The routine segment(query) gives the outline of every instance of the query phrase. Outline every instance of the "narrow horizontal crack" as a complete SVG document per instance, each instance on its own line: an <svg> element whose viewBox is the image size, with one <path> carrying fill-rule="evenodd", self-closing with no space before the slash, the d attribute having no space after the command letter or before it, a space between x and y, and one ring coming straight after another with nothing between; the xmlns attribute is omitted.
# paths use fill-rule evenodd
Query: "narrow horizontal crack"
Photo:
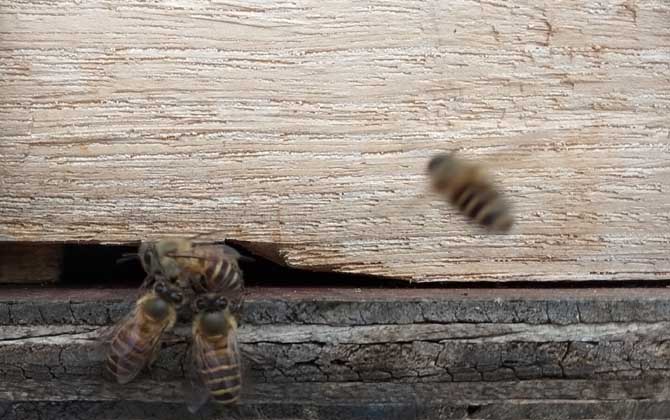
<svg viewBox="0 0 670 420"><path fill-rule="evenodd" d="M98 328L93 328L86 330L66 331L57 333L41 334L32 334L9 338L1 338L0 343L8 343L25 340L30 340L34 339L55 337L70 336L78 336L87 334L98 330Z"/></svg>

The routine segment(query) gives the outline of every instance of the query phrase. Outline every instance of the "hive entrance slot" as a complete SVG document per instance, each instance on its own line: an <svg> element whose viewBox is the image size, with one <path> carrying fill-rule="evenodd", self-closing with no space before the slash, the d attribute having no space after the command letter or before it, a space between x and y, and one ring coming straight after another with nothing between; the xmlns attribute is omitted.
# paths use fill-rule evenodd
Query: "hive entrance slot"
<svg viewBox="0 0 670 420"><path fill-rule="evenodd" d="M35 264L40 264L40 255L44 254L43 247L58 247L60 254L58 269L55 273L56 285L65 287L90 288L101 287L110 288L131 288L138 287L146 276L138 258L125 258L130 254L137 253L137 245L71 244L40 244L38 245L27 245L21 249L24 260L31 260ZM250 253L244 246L236 243L231 245L245 256L251 258L241 260L240 265L244 273L246 286L283 287L401 287L409 285L404 281L373 276L327 272L320 272L286 267L261 256ZM24 283L19 279L10 277L5 279L4 283ZM30 255L36 249L42 250L40 254ZM7 264L12 264L11 259L5 258Z"/></svg>
<svg viewBox="0 0 670 420"><path fill-rule="evenodd" d="M107 245L91 243L65 244L33 243L0 243L0 283L11 284L53 284L58 287L97 288L137 288L146 276L138 259L124 258L127 254L137 253L137 245ZM232 246L249 259L240 260L240 265L244 273L245 284L250 287L275 287L298 288L302 287L333 288L444 288L495 289L518 288L549 289L553 288L670 287L670 280L608 281L561 281L543 282L509 281L504 282L460 281L457 276L445 283L410 283L404 280L385 277L291 268L249 251L258 245L234 242Z"/></svg>

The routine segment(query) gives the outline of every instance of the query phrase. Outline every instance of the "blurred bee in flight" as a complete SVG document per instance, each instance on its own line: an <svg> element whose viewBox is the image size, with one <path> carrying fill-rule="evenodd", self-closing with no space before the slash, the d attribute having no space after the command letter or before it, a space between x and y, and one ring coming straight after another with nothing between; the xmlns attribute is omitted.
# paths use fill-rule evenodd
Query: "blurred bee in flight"
<svg viewBox="0 0 670 420"><path fill-rule="evenodd" d="M457 157L453 154L444 154L435 155L429 162L427 170L431 180L432 186L437 192L446 196L447 200L469 218L490 230L496 232L506 232L510 230L514 222L511 214L509 205L499 192L490 177L486 175L482 167L476 164Z"/></svg>
<svg viewBox="0 0 670 420"><path fill-rule="evenodd" d="M172 289L162 281L156 283L153 288L138 299L132 311L124 318L116 324L106 342L107 348L105 366L106 373L120 384L125 384L133 380L143 368L150 365L157 356L163 334L174 326L177 318L176 307L182 303L183 297L182 292Z"/></svg>

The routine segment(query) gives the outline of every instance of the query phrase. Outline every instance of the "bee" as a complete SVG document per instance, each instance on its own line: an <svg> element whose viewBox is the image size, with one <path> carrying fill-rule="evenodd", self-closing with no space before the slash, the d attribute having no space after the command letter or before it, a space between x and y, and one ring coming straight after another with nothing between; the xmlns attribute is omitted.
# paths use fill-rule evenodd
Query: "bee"
<svg viewBox="0 0 670 420"><path fill-rule="evenodd" d="M137 253L143 268L147 274L144 287L152 284L156 279L160 279L184 289L190 287L189 279L185 277L181 267L174 255L188 255L193 254L194 243L187 239L178 238L180 239L164 239L153 242L142 242Z"/></svg>
<svg viewBox="0 0 670 420"><path fill-rule="evenodd" d="M217 244L199 244L194 246L192 254L175 255L181 268L190 278L190 285L194 292L199 294L208 293L224 294L229 301L232 312L237 313L241 304L242 293L244 285L243 275L238 262L241 257L237 251L229 246Z"/></svg>
<svg viewBox="0 0 670 420"><path fill-rule="evenodd" d="M152 289L138 299L132 312L118 323L113 329L108 343L105 369L108 374L120 384L125 384L133 380L145 366L151 365L159 351L162 334L173 327L177 318L176 308L184 300L181 291L171 289L163 282L157 282Z"/></svg>
<svg viewBox="0 0 670 420"><path fill-rule="evenodd" d="M447 199L464 214L481 225L493 231L502 232L508 231L514 223L509 206L480 166L457 157L453 153L435 155L428 164L428 173L431 178L433 188L438 192L446 195Z"/></svg>
<svg viewBox="0 0 670 420"><path fill-rule="evenodd" d="M191 412L195 414L210 398L218 404L233 405L239 401L242 387L241 360L237 335L237 321L230 309L229 301L223 296L210 293L198 297L194 303L194 310L197 314L193 322L192 333L193 341L191 351L191 374L192 392L188 407Z"/></svg>
<svg viewBox="0 0 670 420"><path fill-rule="evenodd" d="M226 245L195 243L187 239L165 239L154 242L146 242L141 244L138 254L145 270L150 278L164 279L168 282L194 294L213 293L225 294L230 301L233 312L237 313L241 310L242 300L242 292L244 284L242 272L238 262L241 256L236 250Z"/></svg>

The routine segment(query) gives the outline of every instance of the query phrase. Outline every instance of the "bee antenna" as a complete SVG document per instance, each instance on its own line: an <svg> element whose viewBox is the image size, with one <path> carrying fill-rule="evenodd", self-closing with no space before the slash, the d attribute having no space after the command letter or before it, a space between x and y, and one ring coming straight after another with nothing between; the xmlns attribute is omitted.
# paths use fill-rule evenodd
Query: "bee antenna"
<svg viewBox="0 0 670 420"><path fill-rule="evenodd" d="M199 256L194 254L186 254L168 253L169 257L176 258L185 258L203 260L212 260L212 258L207 257L203 256Z"/></svg>
<svg viewBox="0 0 670 420"><path fill-rule="evenodd" d="M227 232L227 230L223 229L219 229L215 230L206 232L202 232L193 236L190 238L188 238L192 241L194 241L203 237L214 234L218 233Z"/></svg>
<svg viewBox="0 0 670 420"><path fill-rule="evenodd" d="M135 259L139 259L139 254L137 253L125 253L123 254L122 254L121 258L117 259L116 264L121 264L129 261Z"/></svg>
<svg viewBox="0 0 670 420"><path fill-rule="evenodd" d="M255 262L257 261L256 258L249 256L240 255L238 258L240 261L251 262Z"/></svg>

